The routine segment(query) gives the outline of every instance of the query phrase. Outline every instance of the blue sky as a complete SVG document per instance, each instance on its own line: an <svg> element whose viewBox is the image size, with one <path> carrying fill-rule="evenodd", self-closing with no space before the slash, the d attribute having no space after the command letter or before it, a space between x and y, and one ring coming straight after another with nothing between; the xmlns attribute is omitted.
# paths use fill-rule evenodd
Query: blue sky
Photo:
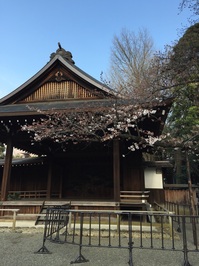
<svg viewBox="0 0 199 266"><path fill-rule="evenodd" d="M57 0L0 0L0 34L1 38L0 45L0 98L8 94L34 75L37 72L49 61L50 54L56 51L58 47L57 43L60 42L63 48L71 52L76 65L95 78L99 80L101 71L106 72L109 66L110 51L114 35L119 35L123 27L136 33L139 28L146 28L152 37L157 50L162 50L165 44L171 44L180 37L179 30L184 26L188 25L187 19L190 15L188 10L184 10L180 15L178 9L180 0Z"/></svg>

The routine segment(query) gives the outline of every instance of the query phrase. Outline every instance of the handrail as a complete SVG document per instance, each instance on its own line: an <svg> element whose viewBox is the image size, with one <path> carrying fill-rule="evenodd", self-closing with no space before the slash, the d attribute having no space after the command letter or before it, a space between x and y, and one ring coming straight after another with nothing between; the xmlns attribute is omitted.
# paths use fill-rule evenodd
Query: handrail
<svg viewBox="0 0 199 266"><path fill-rule="evenodd" d="M151 192L149 191L133 191L129 190L131 191L120 191L120 193L124 193L135 194L147 194Z"/></svg>
<svg viewBox="0 0 199 266"><path fill-rule="evenodd" d="M170 211L166 208L159 204L155 201L154 200L154 205L158 207L158 208L163 210L164 211L169 213ZM173 211L173 213L174 213L174 212Z"/></svg>

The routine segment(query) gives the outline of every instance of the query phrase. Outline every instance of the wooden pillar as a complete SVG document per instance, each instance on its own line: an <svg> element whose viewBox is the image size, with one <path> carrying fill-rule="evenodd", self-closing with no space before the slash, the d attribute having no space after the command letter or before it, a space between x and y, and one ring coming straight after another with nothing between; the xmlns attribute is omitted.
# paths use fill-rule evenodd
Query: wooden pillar
<svg viewBox="0 0 199 266"><path fill-rule="evenodd" d="M120 201L120 145L119 140L113 140L113 173L114 191L114 200L118 202Z"/></svg>
<svg viewBox="0 0 199 266"><path fill-rule="evenodd" d="M48 174L47 187L47 198L49 199L51 198L51 194L52 180L52 169L53 171L52 163L52 159L49 160L48 170Z"/></svg>
<svg viewBox="0 0 199 266"><path fill-rule="evenodd" d="M10 136L7 141L6 155L5 158L3 173L1 189L1 200L3 201L7 200L8 192L8 191L10 187L10 179L12 163L12 157L13 149L12 140L11 136Z"/></svg>
<svg viewBox="0 0 199 266"><path fill-rule="evenodd" d="M60 177L59 191L59 199L63 198L62 197L62 191L63 177L63 172L62 170Z"/></svg>

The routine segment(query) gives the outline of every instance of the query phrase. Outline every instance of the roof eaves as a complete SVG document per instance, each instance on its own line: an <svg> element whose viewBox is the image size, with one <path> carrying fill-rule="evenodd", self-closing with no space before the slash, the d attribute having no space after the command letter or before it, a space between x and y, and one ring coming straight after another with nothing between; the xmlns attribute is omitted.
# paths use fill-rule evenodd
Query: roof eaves
<svg viewBox="0 0 199 266"><path fill-rule="evenodd" d="M91 101L90 100L82 101L83 100L70 101L44 102L24 104L10 105L6 105L0 106L0 117L13 116L17 116L24 115L24 112L27 116L28 114L33 115L38 114L36 115L40 115L42 114L36 110L39 110L45 113L46 111L53 110L68 110L68 111L79 108L85 109L85 107L90 109L96 109L97 107L102 108L106 108L112 106L114 102L113 101L112 99L95 99Z"/></svg>
<svg viewBox="0 0 199 266"><path fill-rule="evenodd" d="M143 164L145 167L155 167L168 168L172 168L173 166L173 164L169 161L144 161Z"/></svg>
<svg viewBox="0 0 199 266"><path fill-rule="evenodd" d="M44 164L46 160L46 157L32 157L28 158L14 158L12 161L12 166L17 166L17 165L21 166L28 165L33 165ZM5 159L0 159L0 166L4 166L5 162Z"/></svg>

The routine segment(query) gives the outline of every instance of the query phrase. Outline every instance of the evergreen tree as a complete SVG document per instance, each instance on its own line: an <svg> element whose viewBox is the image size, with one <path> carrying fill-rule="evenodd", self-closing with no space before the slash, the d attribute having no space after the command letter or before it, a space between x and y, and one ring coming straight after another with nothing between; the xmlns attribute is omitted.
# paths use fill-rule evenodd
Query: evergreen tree
<svg viewBox="0 0 199 266"><path fill-rule="evenodd" d="M194 175L195 182L199 182L197 178L199 170L197 166L198 162L199 146L199 135L198 131L199 127L199 23L197 23L188 29L179 41L170 52L169 60L165 67L164 71L167 75L174 99L174 103L172 107L171 112L166 124L165 132L170 134L171 139L176 140L178 148L182 151L185 147L189 147L190 169L193 177ZM178 151L175 158L177 178L177 182L183 182L186 177L186 172L183 173L183 164L180 158L183 160L182 154Z"/></svg>

